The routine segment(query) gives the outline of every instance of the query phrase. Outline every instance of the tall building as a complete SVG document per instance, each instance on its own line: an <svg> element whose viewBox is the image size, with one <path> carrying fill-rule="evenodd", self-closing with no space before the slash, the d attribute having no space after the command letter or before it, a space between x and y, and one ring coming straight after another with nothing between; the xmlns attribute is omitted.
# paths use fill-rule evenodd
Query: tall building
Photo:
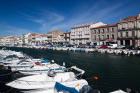
<svg viewBox="0 0 140 93"><path fill-rule="evenodd" d="M135 16L130 16L123 19L118 23L118 43L119 45L132 46L136 46L134 47L140 46L140 14Z"/></svg>
<svg viewBox="0 0 140 93"><path fill-rule="evenodd" d="M70 40L71 38L70 43L73 44L79 45L84 44L90 44L91 43L90 36L90 24L83 24L81 25L72 27L71 29Z"/></svg>
<svg viewBox="0 0 140 93"><path fill-rule="evenodd" d="M91 35L91 28L98 27L96 26L106 25L104 23L100 22L96 23L90 24L85 24L77 26L75 26L71 28L71 31L70 40L71 38L70 43L72 44L81 45L79 44L90 45L92 44Z"/></svg>
<svg viewBox="0 0 140 93"><path fill-rule="evenodd" d="M110 24L112 25L102 24L104 25L93 27L91 29L91 40L94 46L95 45L108 45L108 44L113 42L114 43L118 42L117 41L117 24Z"/></svg>

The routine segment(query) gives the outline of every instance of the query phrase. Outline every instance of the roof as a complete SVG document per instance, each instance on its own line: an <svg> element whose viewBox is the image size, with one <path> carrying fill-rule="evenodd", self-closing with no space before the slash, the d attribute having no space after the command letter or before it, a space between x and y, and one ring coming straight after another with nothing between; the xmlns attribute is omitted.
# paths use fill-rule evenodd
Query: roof
<svg viewBox="0 0 140 93"><path fill-rule="evenodd" d="M64 32L64 34L70 34L72 32Z"/></svg>
<svg viewBox="0 0 140 93"><path fill-rule="evenodd" d="M81 25L76 25L72 27L72 29L76 28L89 27L91 25L89 24L79 24Z"/></svg>
<svg viewBox="0 0 140 93"><path fill-rule="evenodd" d="M104 26L108 24L104 24L103 22L99 22L94 24L93 24L89 27L91 28L95 28L100 26Z"/></svg>
<svg viewBox="0 0 140 93"><path fill-rule="evenodd" d="M93 29L102 28L113 27L117 27L117 24L105 24L107 25L103 25L96 27L90 29Z"/></svg>
<svg viewBox="0 0 140 93"><path fill-rule="evenodd" d="M120 22L127 22L132 21L136 21L138 16L131 16L127 17L121 20Z"/></svg>
<svg viewBox="0 0 140 93"><path fill-rule="evenodd" d="M135 16L129 16L121 20L120 22L125 22L136 21L138 19L140 19L140 14L139 14Z"/></svg>

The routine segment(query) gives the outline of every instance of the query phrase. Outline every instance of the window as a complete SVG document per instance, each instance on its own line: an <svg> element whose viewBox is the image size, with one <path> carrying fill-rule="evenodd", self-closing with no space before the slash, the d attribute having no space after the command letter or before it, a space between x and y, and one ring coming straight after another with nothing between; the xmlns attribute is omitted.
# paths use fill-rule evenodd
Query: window
<svg viewBox="0 0 140 93"><path fill-rule="evenodd" d="M126 32L126 37L128 37L128 32Z"/></svg>
<svg viewBox="0 0 140 93"><path fill-rule="evenodd" d="M120 37L122 37L122 32L120 32Z"/></svg>
<svg viewBox="0 0 140 93"><path fill-rule="evenodd" d="M98 35L98 39L100 40L100 35Z"/></svg>
<svg viewBox="0 0 140 93"><path fill-rule="evenodd" d="M114 32L114 28L112 28L112 32Z"/></svg>
<svg viewBox="0 0 140 93"><path fill-rule="evenodd" d="M104 34L104 29L102 31Z"/></svg>
<svg viewBox="0 0 140 93"><path fill-rule="evenodd" d="M94 40L96 40L96 34L94 37Z"/></svg>
<svg viewBox="0 0 140 93"><path fill-rule="evenodd" d="M100 28L98 31L98 34L100 34Z"/></svg>
<svg viewBox="0 0 140 93"><path fill-rule="evenodd" d="M109 35L107 35L107 39L109 39Z"/></svg>
<svg viewBox="0 0 140 93"><path fill-rule="evenodd" d="M96 30L94 30L95 35L96 34Z"/></svg>
<svg viewBox="0 0 140 93"><path fill-rule="evenodd" d="M102 39L104 39L104 35L102 35Z"/></svg>
<svg viewBox="0 0 140 93"><path fill-rule="evenodd" d="M114 39L114 34L112 34L112 39Z"/></svg>

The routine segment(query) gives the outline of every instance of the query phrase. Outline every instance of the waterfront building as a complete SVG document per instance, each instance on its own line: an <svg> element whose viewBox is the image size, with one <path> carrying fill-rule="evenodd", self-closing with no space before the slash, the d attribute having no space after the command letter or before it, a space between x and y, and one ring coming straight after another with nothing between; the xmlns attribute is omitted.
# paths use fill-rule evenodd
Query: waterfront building
<svg viewBox="0 0 140 93"><path fill-rule="evenodd" d="M81 25L75 26L71 28L70 41L71 44L76 45L74 44L78 45L85 44L90 44L91 43L90 36L90 24L83 24Z"/></svg>
<svg viewBox="0 0 140 93"><path fill-rule="evenodd" d="M23 36L23 45L29 45L29 37L31 34L32 33L28 33L24 35Z"/></svg>
<svg viewBox="0 0 140 93"><path fill-rule="evenodd" d="M74 44L79 45L83 44L86 45L91 45L92 44L91 37L91 28L93 28L99 26L104 25L104 23L100 22L96 23L90 24L85 24L77 26L75 26L71 28L70 43L74 45Z"/></svg>
<svg viewBox="0 0 140 93"><path fill-rule="evenodd" d="M0 42L1 45L6 46L14 46L18 44L18 37L14 36L7 36L5 37L1 37Z"/></svg>
<svg viewBox="0 0 140 93"><path fill-rule="evenodd" d="M23 44L23 37L22 36L18 36L17 39L17 44L18 46L22 46Z"/></svg>
<svg viewBox="0 0 140 93"><path fill-rule="evenodd" d="M66 44L70 44L70 33L72 32L65 32L64 35L64 43Z"/></svg>
<svg viewBox="0 0 140 93"><path fill-rule="evenodd" d="M50 43L56 44L65 42L64 41L64 32L57 30L55 30L47 33L48 37L49 44Z"/></svg>
<svg viewBox="0 0 140 93"><path fill-rule="evenodd" d="M140 46L140 14L135 16L130 16L123 19L118 23L118 45L132 46L136 47Z"/></svg>
<svg viewBox="0 0 140 93"><path fill-rule="evenodd" d="M91 40L94 46L95 45L109 45L109 43L116 43L117 41L117 24L113 24L109 25L107 24L103 24L99 26L95 26L90 29L91 31Z"/></svg>
<svg viewBox="0 0 140 93"><path fill-rule="evenodd" d="M24 34L24 39L25 45L29 45L36 46L44 45L48 43L48 39L47 34L43 34L33 33L29 33L25 35Z"/></svg>

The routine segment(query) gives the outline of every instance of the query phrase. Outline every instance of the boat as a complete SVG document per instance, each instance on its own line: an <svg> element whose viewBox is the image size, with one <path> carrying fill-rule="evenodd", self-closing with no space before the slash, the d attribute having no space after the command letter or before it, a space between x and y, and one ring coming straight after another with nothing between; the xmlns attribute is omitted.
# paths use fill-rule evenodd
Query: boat
<svg viewBox="0 0 140 93"><path fill-rule="evenodd" d="M51 70L55 71L56 72L63 72L67 69L63 66L61 66L55 63L37 63L36 61L35 65L34 65L29 68L30 67L26 68L22 68L18 69L19 72L25 75L30 75L39 74L46 73Z"/></svg>
<svg viewBox="0 0 140 93"><path fill-rule="evenodd" d="M33 62L29 61L31 60L25 59L27 60L20 60L16 62L14 61L9 64L5 64L4 62L5 66L4 64L5 67L10 67L12 71L17 71L21 69L24 69L32 67L34 65Z"/></svg>
<svg viewBox="0 0 140 93"><path fill-rule="evenodd" d="M128 93L124 91L119 89L120 90L117 90L109 93Z"/></svg>
<svg viewBox="0 0 140 93"><path fill-rule="evenodd" d="M66 72L56 73L53 71L49 71L48 74L44 74L28 76L20 78L11 82L6 84L6 85L19 90L26 93L66 93L66 90L69 93L79 93L84 86L88 86L88 82L84 79L77 79L77 76L81 75L85 72L84 71L74 66L75 67L71 67L78 71L80 71L80 74L77 75L72 72Z"/></svg>

